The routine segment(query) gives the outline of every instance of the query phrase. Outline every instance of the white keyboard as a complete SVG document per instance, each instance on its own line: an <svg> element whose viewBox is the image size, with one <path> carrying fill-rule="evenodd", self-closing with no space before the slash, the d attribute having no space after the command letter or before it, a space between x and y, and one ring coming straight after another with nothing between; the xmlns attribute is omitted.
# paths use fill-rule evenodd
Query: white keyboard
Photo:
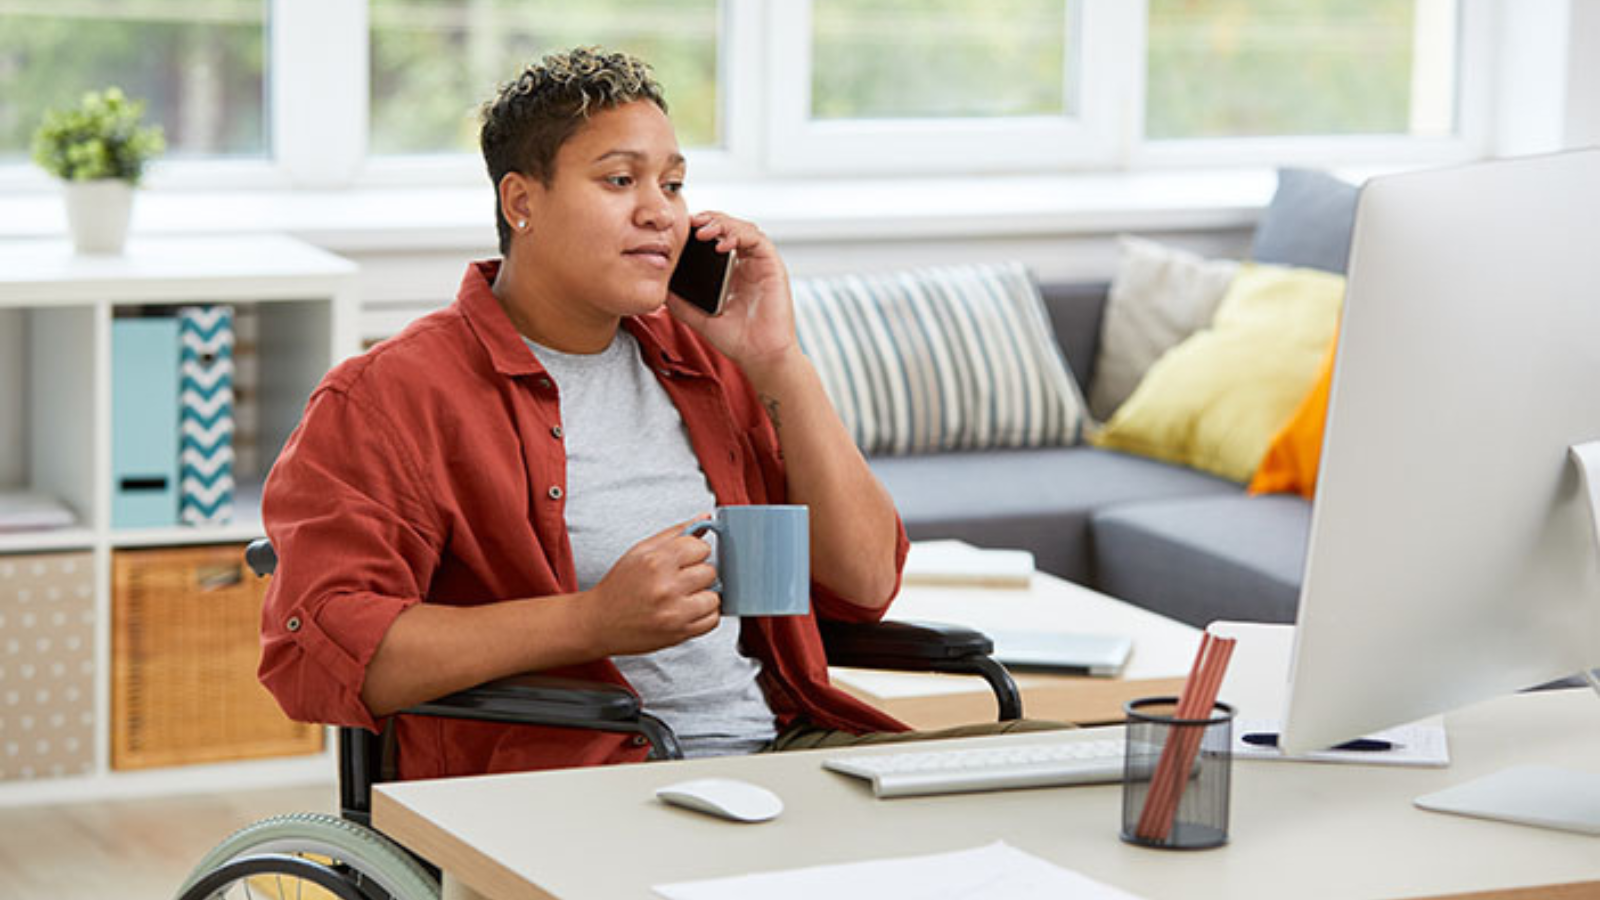
<svg viewBox="0 0 1600 900"><path fill-rule="evenodd" d="M1112 782L1122 781L1124 769L1124 741L1120 738L963 749L916 750L878 755L856 755L827 758L823 764L826 769L870 780L878 798Z"/></svg>

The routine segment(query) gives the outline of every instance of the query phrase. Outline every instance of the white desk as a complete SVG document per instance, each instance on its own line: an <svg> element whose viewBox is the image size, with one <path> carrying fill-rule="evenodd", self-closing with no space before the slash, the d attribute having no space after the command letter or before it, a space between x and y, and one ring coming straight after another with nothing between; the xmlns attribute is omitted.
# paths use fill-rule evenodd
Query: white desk
<svg viewBox="0 0 1600 900"><path fill-rule="evenodd" d="M1015 679L1023 696L1025 716L1097 725L1123 720L1122 703L1138 697L1178 693L1194 657L1200 637L1200 630L1044 573L1035 573L1028 589L906 585L890 609L892 619L950 622L986 631L1053 630L1072 633L1123 635L1134 639L1134 648L1123 673L1117 678L1017 673ZM916 728L929 729L994 720L995 704L990 688L976 677L870 671L834 668L831 676L837 685Z"/></svg>
<svg viewBox="0 0 1600 900"><path fill-rule="evenodd" d="M819 769L826 751L386 785L376 788L374 821L381 830L445 869L452 879L490 898L646 898L653 884L759 871L969 848L997 840L1148 898L1268 897L1327 898L1415 897L1600 880L1600 838L1422 812L1410 805L1413 798L1522 761L1600 771L1600 701L1589 691L1562 691L1500 698L1447 716L1453 764L1445 769L1317 765L1235 760L1230 845L1206 852L1167 852L1134 847L1119 841L1120 785L1095 786L878 801L863 783ZM777 791L788 807L778 819L759 825L736 825L660 804L652 798L655 787L712 773L746 779ZM982 738L986 741L1073 740L1074 732ZM1514 896L1595 896L1585 891L1558 891Z"/></svg>

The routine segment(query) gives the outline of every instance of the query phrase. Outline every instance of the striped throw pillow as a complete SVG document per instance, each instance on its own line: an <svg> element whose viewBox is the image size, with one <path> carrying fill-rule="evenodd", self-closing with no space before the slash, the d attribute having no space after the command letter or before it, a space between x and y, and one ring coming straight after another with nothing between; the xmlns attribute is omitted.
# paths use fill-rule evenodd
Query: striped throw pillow
<svg viewBox="0 0 1600 900"><path fill-rule="evenodd" d="M1079 441L1085 404L1054 340L1037 286L1023 264L937 267L873 275L797 278L793 283L798 335L802 348L818 370L829 395L857 445L868 455L900 455L940 451L1066 445Z"/></svg>

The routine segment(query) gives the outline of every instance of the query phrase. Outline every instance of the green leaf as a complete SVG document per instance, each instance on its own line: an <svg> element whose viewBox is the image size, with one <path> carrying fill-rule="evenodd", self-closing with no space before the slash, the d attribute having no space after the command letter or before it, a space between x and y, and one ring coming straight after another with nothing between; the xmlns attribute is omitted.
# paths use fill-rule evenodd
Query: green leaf
<svg viewBox="0 0 1600 900"><path fill-rule="evenodd" d="M164 134L159 126L140 125L145 109L144 102L127 98L119 87L112 86L103 91L86 93L76 108L47 110L33 136L32 148L34 161L52 175L66 180L121 179L137 185L145 164L165 149Z"/></svg>

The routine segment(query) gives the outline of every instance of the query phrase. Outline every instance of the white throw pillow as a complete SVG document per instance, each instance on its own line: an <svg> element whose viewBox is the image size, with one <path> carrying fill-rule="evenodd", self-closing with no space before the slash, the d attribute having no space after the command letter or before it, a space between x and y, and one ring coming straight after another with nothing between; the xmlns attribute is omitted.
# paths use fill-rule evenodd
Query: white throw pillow
<svg viewBox="0 0 1600 900"><path fill-rule="evenodd" d="M1126 235L1119 237L1119 265L1109 291L1089 401L1090 410L1097 419L1105 422L1135 389L1151 365L1166 352L1209 323L1240 265L1236 260L1206 259L1193 252Z"/></svg>
<svg viewBox="0 0 1600 900"><path fill-rule="evenodd" d="M830 397L857 445L867 454L895 455L953 450L1069 445L1079 441L1085 404L1054 339L1036 283L1023 265L1015 264L938 267L870 275L793 279L797 331L803 351L813 362Z"/></svg>

